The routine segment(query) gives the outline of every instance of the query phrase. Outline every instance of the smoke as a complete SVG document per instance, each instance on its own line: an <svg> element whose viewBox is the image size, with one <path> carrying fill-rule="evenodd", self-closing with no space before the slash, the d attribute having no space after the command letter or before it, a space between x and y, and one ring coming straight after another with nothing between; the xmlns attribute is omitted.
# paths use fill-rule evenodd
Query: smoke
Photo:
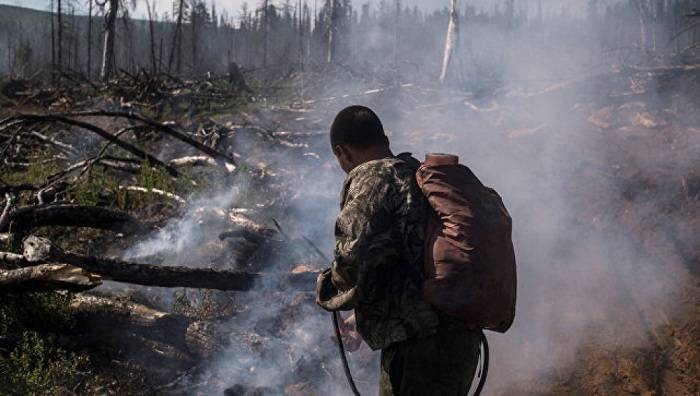
<svg viewBox="0 0 700 396"><path fill-rule="evenodd" d="M191 204L182 216L172 220L151 237L138 243L125 253L126 258L162 262L171 265L198 265L263 273L263 278L248 293L217 292L218 296L233 301L239 308L233 317L222 320L229 346L212 361L206 362L205 369L183 384L188 391L220 395L226 388L232 395L259 392L266 394L281 394L286 391L308 394L310 388L319 394L344 394L346 390L333 339L330 315L315 307L313 292L292 293L280 289L275 274L289 273L298 265L305 265L314 271L329 264L320 259L306 239L330 256L333 243L333 219L338 209L338 187L344 179L339 169L331 164L327 151L325 134L308 133L308 129L298 136L295 131L278 133L272 141L267 131L243 128L232 132L232 145L237 151L247 153L240 172L232 178L218 180L213 189ZM263 243L255 245L249 255L242 256L241 249L246 248L245 240L217 241L216 236L238 225L230 220L231 213L271 230L276 220L282 230ZM376 374L356 360L352 369L363 377ZM247 116L263 127L271 115L264 112ZM160 297L161 304L176 302L164 292ZM371 381L361 378L357 383L371 386ZM298 122L303 114L293 113L292 117Z"/></svg>
<svg viewBox="0 0 700 396"><path fill-rule="evenodd" d="M307 264L318 270L325 265L302 239L307 237L329 256L333 246L333 221L338 209L338 194L343 178L322 134L294 135L327 125L337 110L351 103L369 105L381 115L395 152L410 151L419 159L428 152L453 152L487 184L500 192L515 221L514 240L518 262L519 296L515 326L505 335L488 333L492 348L492 367L487 391L496 394L523 393L536 386L582 360L581 350L592 343L609 349L648 342L665 319L648 313L673 311L675 294L687 277L679 256L657 254L647 230L671 225L674 219L647 220L674 195L657 191L640 195L626 191L630 170L642 173L657 167L654 147L640 147L632 159L604 134L657 132L631 126L629 119L623 120L623 130L601 130L589 121L592 113L611 105L617 113L626 102L611 95L616 89L627 89L610 67L618 60L605 50L603 33L585 21L567 22L550 21L538 31L525 26L511 28L478 24L462 27L460 59L450 87L438 89L409 84L368 93L379 86L377 80L343 77L342 73L308 84L304 97L317 100L308 111L281 115L276 124L291 125L289 138L300 146L279 145L269 150L270 141L258 135L243 137L233 146L245 153L247 163L268 173L263 183L241 178L196 203L183 218L174 220L159 234L131 249L130 256L166 255L176 262L212 262L233 245L221 244L213 255L210 245L201 245L227 227L214 220L202 221L202 209L226 212L235 207L269 226L274 217L291 240L278 254L263 255L254 266L270 273L290 271L296 264ZM328 315L316 308L309 294L292 295L278 291L264 279L251 294L234 294L238 302L247 309L225 323L233 332L231 346L206 369L204 390L214 392L224 387L261 388L272 394L281 394L292 383L303 389L309 382L321 394L348 394L331 337L332 329ZM350 357L364 394L374 393L377 383L377 355L365 350ZM401 75L402 82L426 81L426 71L437 70L438 59L424 59L433 53L416 53L409 56L422 60L423 73ZM391 38L372 28L364 34L374 39L364 50L389 47ZM679 180L693 163L680 161L665 176ZM654 93L644 97L648 112L663 105ZM439 42L445 36L437 30L427 41ZM470 95L459 90L469 86Z"/></svg>
<svg viewBox="0 0 700 396"><path fill-rule="evenodd" d="M159 256L163 259L169 259L170 265L181 264L192 264L197 262L196 256L192 253L194 249L211 240L216 231L224 232L225 228L220 224L217 231L211 219L205 219L208 215L217 217L217 223L223 223L229 209L234 209L245 186L236 184L231 188L199 199L191 204L191 208L183 217L172 220L161 230L147 240L141 242L125 253L126 259L148 256Z"/></svg>

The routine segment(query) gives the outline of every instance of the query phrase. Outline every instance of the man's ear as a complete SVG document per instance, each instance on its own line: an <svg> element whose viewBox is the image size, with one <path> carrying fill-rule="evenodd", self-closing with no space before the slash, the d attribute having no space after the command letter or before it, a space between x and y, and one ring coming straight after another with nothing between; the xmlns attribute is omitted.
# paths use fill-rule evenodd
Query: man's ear
<svg viewBox="0 0 700 396"><path fill-rule="evenodd" d="M333 149L334 154L339 158L342 158L348 161L352 161L352 157L353 157L352 153L346 146L340 145L335 145Z"/></svg>

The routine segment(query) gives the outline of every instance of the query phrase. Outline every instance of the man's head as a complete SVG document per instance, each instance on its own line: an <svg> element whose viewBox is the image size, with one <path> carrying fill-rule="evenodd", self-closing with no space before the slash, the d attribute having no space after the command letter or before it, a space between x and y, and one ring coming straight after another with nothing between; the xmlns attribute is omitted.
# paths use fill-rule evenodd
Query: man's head
<svg viewBox="0 0 700 396"><path fill-rule="evenodd" d="M373 160L392 156L388 140L379 117L369 108L362 106L351 106L340 111L332 123L330 133L331 147L342 169L347 173L362 163Z"/></svg>

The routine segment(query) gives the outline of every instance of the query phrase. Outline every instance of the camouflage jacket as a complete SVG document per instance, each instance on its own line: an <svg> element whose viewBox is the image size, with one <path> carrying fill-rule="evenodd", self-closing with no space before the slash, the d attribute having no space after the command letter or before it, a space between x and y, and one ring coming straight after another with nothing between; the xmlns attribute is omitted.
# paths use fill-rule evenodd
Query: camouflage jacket
<svg viewBox="0 0 700 396"><path fill-rule="evenodd" d="M440 325L440 314L421 297L420 290L423 279L424 223L427 207L427 202L415 181L415 173L420 163L406 153L398 157L370 161L353 169L346 180L341 194L341 211L337 219L335 230L336 239L335 258L331 266L319 276L317 287L317 303L326 310L355 310L358 331L371 348L380 349L394 343L417 337L422 337L436 333Z"/></svg>

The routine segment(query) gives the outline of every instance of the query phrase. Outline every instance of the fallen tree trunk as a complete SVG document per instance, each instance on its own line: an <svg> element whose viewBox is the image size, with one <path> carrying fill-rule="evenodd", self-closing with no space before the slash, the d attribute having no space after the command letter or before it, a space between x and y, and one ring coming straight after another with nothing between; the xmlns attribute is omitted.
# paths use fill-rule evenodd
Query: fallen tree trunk
<svg viewBox="0 0 700 396"><path fill-rule="evenodd" d="M0 293L19 292L27 292L65 290L77 292L91 289L101 285L101 277L76 267L64 264L42 264L44 265L7 270L0 269Z"/></svg>
<svg viewBox="0 0 700 396"><path fill-rule="evenodd" d="M133 333L158 342L164 342L179 350L201 357L211 356L215 352L221 351L227 342L225 335L227 330L219 322L197 321L182 315L160 311L135 302L127 301L121 301L99 296L82 294L73 296L70 304L70 308L79 326L92 333L109 334L118 337ZM188 360L190 356L181 356L180 359Z"/></svg>
<svg viewBox="0 0 700 396"><path fill-rule="evenodd" d="M256 274L252 273L183 267L168 267L155 265L131 263L115 259L84 256L62 251L43 238L31 236L24 241L24 258L33 263L58 262L67 263L101 275L104 279L147 286L200 288L236 291L248 291L254 288L258 281L268 283L277 288L289 288L295 290L314 290L317 274L311 272L294 274Z"/></svg>
<svg viewBox="0 0 700 396"><path fill-rule="evenodd" d="M183 287L249 291L259 275L245 273L183 267L164 267L155 265L131 263L113 259L83 256L65 252L61 260L102 275L107 279L115 281L149 286L170 287Z"/></svg>
<svg viewBox="0 0 700 396"><path fill-rule="evenodd" d="M144 225L127 213L102 207L78 205L46 205L42 206L32 206L19 208L9 213L6 227L0 228L0 232L6 232L10 231L20 240L36 228L48 226L85 227L99 229L110 230L119 232L138 231L145 229Z"/></svg>
<svg viewBox="0 0 700 396"><path fill-rule="evenodd" d="M135 302L114 300L109 298L91 295L74 295L69 307L79 321L91 328L99 327L101 331L108 331L113 330L115 326L120 327L119 331L126 329L132 330L164 340L172 339L174 337L184 340L184 335L190 322L186 317L157 310Z"/></svg>

